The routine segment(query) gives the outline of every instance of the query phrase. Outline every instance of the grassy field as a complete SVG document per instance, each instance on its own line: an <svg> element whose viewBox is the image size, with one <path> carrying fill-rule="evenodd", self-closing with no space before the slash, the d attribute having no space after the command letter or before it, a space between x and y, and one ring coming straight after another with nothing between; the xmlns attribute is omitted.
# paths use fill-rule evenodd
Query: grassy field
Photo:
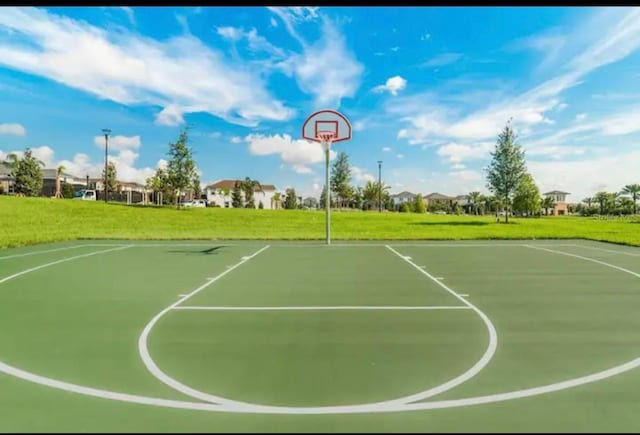
<svg viewBox="0 0 640 435"><path fill-rule="evenodd" d="M193 239L320 240L324 238L325 217L323 212L313 211L219 209L215 208L177 210L173 208L131 206L93 202L0 196L0 249L40 243L79 239ZM332 216L332 238L336 240L451 240L474 239L586 239L640 246L640 219L606 219L571 217L525 218L513 219L509 225L497 224L493 216L420 215L414 214L363 212L335 212Z"/></svg>

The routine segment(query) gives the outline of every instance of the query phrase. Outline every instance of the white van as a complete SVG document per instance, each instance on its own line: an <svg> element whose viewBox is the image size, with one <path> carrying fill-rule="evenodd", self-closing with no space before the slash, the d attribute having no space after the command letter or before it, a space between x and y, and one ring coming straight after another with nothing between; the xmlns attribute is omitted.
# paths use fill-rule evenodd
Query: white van
<svg viewBox="0 0 640 435"><path fill-rule="evenodd" d="M94 190L90 190L82 189L74 194L74 200L86 200L95 201L96 199L96 191Z"/></svg>

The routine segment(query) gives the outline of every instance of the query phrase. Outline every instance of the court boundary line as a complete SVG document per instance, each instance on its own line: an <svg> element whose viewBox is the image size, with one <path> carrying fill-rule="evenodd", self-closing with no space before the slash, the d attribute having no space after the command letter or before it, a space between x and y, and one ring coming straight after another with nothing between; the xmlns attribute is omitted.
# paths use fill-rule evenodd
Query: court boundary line
<svg viewBox="0 0 640 435"><path fill-rule="evenodd" d="M201 310L224 311L313 311L336 310L449 310L470 309L470 307L461 305L459 306L178 306L173 308L173 310Z"/></svg>
<svg viewBox="0 0 640 435"><path fill-rule="evenodd" d="M9 365L0 361L0 372L26 381L60 390L104 399L169 408L202 411L237 413L284 414L319 414L308 410L301 412L298 408L293 408L288 411L278 410L259 411L195 402L157 398L116 392L78 385L34 374ZM508 392L489 395L402 405L382 409L378 409L362 412L352 412L341 410L334 410L331 414L418 411L459 407L493 403L540 395L572 388L606 379L640 367L640 357L610 368L584 376L542 386ZM593 260L618 270L617 266L587 257L575 256L589 261ZM637 277L636 272L621 269ZM561 254L569 254L561 251L550 251Z"/></svg>
<svg viewBox="0 0 640 435"><path fill-rule="evenodd" d="M28 256L60 251L78 248L88 246L86 245L73 245L75 246L63 247L54 249L35 251L26 253L4 256L0 257L0 260L23 257ZM123 246L121 244L117 246Z"/></svg>

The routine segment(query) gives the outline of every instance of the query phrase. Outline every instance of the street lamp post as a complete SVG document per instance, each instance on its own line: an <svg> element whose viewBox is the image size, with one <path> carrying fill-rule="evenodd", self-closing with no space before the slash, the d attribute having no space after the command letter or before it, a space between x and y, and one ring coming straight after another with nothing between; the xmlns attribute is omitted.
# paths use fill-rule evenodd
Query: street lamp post
<svg viewBox="0 0 640 435"><path fill-rule="evenodd" d="M381 194L382 190L381 179L381 169L382 161L378 161L379 173L379 177L378 194L378 198L379 212L383 211L382 210Z"/></svg>
<svg viewBox="0 0 640 435"><path fill-rule="evenodd" d="M106 204L108 200L108 137L111 132L111 130L107 128L103 128L102 131L104 133L105 139L105 165L104 184L104 188L105 196L104 200Z"/></svg>

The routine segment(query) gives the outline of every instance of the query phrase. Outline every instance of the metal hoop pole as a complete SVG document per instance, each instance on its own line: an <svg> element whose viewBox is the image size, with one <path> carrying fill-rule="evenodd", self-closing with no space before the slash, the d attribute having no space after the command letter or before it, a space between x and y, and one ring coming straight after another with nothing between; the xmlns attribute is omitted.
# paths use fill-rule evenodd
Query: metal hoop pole
<svg viewBox="0 0 640 435"><path fill-rule="evenodd" d="M330 246L330 239L331 241L330 232L330 188L329 165L330 149L331 141L324 139L322 141L323 148L325 149L325 161L326 165L325 170L325 179L326 193L325 197L326 215L326 244Z"/></svg>

